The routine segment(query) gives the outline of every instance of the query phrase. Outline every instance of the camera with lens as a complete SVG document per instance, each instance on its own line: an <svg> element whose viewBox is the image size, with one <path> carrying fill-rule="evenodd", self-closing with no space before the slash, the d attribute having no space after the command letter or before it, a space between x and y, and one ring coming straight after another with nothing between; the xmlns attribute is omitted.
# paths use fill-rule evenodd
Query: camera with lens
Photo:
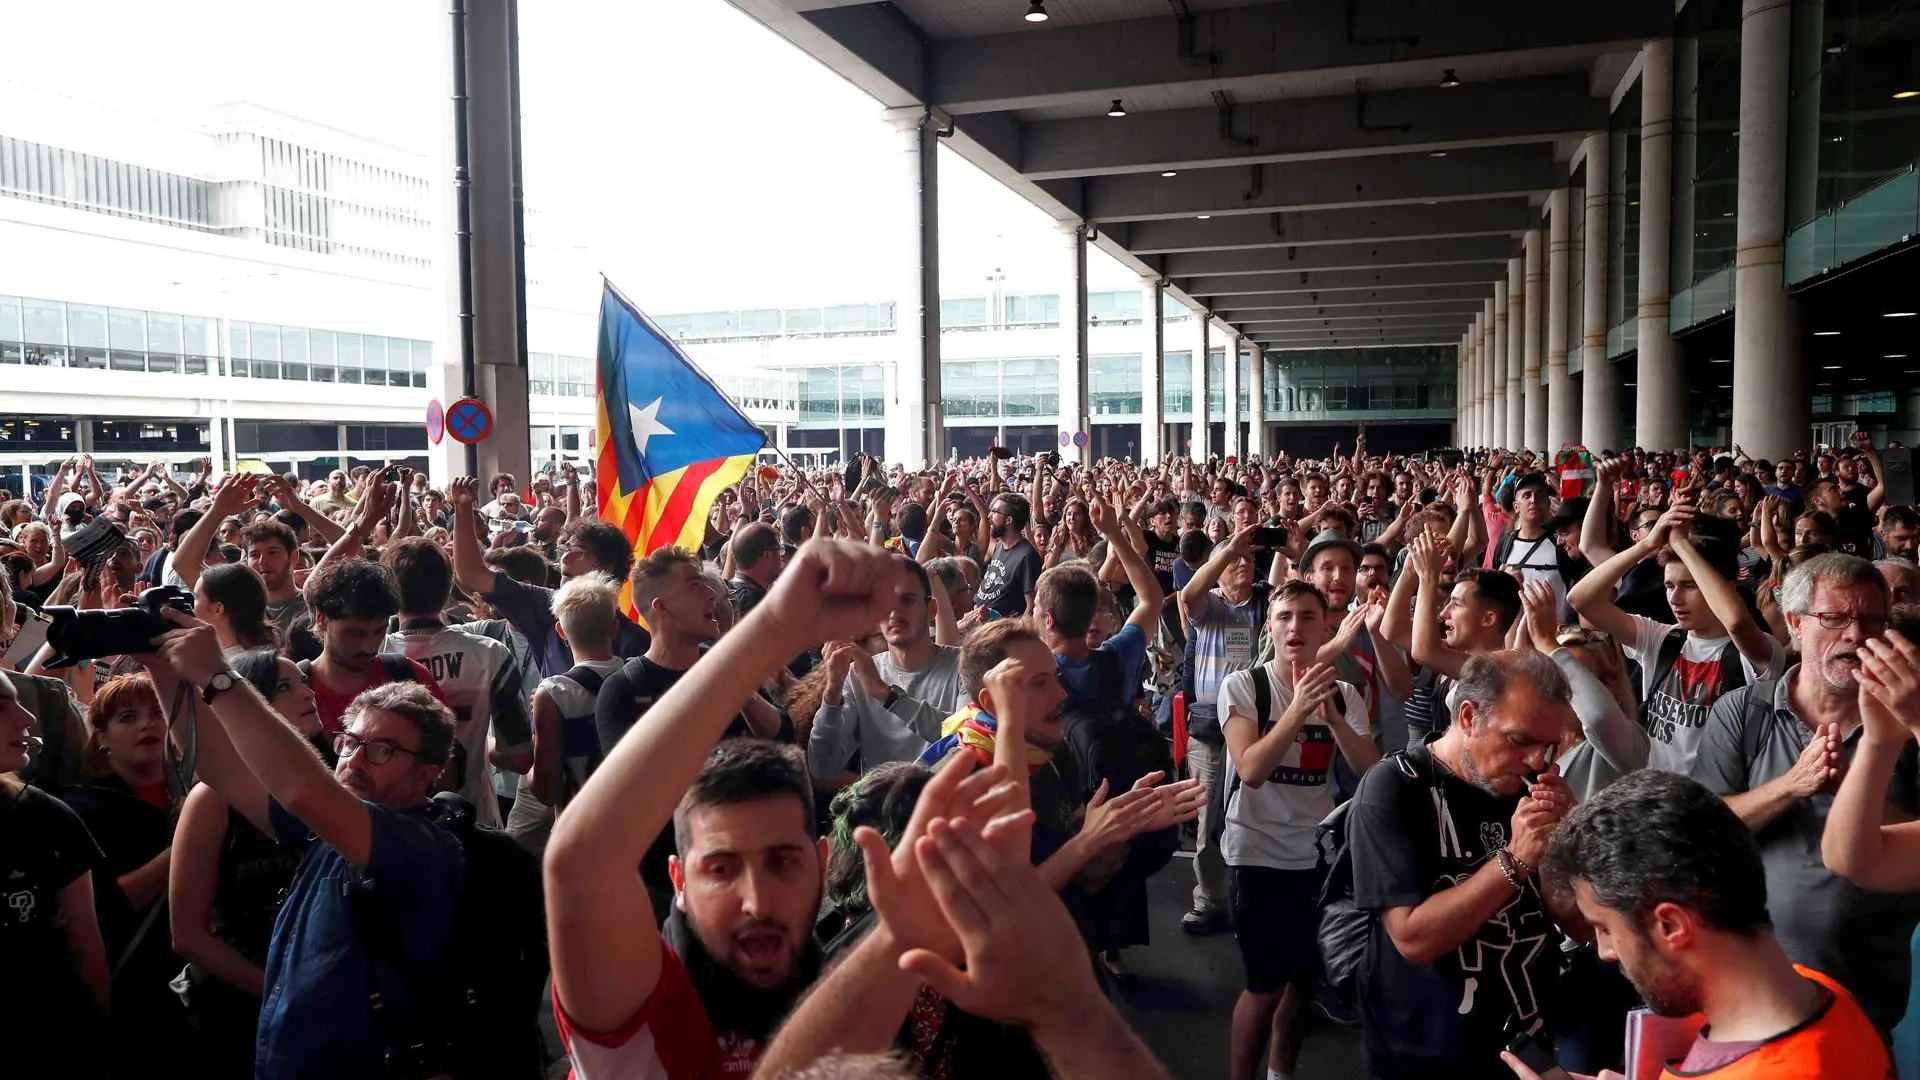
<svg viewBox="0 0 1920 1080"><path fill-rule="evenodd" d="M67 606L46 605L41 613L50 620L46 640L56 653L48 667L64 667L84 660L151 651L154 639L176 627L161 614L165 609L170 608L192 615L194 599L189 591L175 586L162 586L144 590L133 607L99 610L82 610Z"/></svg>

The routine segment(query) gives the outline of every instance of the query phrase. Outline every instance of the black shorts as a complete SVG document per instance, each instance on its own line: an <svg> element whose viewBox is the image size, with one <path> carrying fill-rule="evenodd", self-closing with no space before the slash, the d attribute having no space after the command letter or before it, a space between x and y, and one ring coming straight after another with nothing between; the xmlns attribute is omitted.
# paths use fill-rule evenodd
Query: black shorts
<svg viewBox="0 0 1920 1080"><path fill-rule="evenodd" d="M1318 901L1325 875L1323 869L1285 870L1255 866L1231 866L1231 897L1234 925L1246 976L1246 990L1256 993L1279 993L1290 983L1317 973L1319 962L1317 941Z"/></svg>

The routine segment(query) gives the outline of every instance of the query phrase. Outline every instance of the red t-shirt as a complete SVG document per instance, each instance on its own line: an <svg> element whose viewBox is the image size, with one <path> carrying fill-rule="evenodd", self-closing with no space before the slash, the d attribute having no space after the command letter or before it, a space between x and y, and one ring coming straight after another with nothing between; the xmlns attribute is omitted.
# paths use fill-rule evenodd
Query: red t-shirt
<svg viewBox="0 0 1920 1080"><path fill-rule="evenodd" d="M329 687L315 674L309 673L309 685L316 698L316 705L325 733L330 736L344 729L343 717L351 703L360 693L393 680L389 677L386 659L381 658L369 665L365 682L350 692L342 694ZM413 673L412 681L422 684L437 698L445 702L444 694L427 669L416 661L392 654L410 666Z"/></svg>
<svg viewBox="0 0 1920 1080"><path fill-rule="evenodd" d="M684 964L663 940L659 983L640 1011L620 1031L592 1032L577 1027L562 1007L556 987L554 998L555 1021L572 1063L572 1080L747 1080L765 1048L756 1039L716 1032Z"/></svg>

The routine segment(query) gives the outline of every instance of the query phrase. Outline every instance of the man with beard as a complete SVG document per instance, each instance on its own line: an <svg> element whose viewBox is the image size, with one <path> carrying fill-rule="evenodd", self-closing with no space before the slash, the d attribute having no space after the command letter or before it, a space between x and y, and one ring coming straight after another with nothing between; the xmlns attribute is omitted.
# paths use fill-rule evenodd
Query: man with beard
<svg viewBox="0 0 1920 1080"><path fill-rule="evenodd" d="M360 559L337 559L316 570L306 592L312 607L315 631L322 643L322 655L302 667L316 700L324 731L330 735L341 730L354 700L366 691L389 682L408 681L424 685L435 698L445 699L428 668L398 652L383 653L390 619L400 611L400 595L391 573L380 564Z"/></svg>
<svg viewBox="0 0 1920 1080"><path fill-rule="evenodd" d="M1296 1066L1302 1033L1297 1025L1310 1001L1318 975L1317 904L1327 874L1317 840L1320 822L1333 811L1332 768L1336 750L1358 774L1379 761L1379 751L1369 737L1362 699L1356 687L1335 681L1333 668L1314 660L1330 629L1326 598L1313 586L1295 580L1279 587L1270 605L1266 629L1275 653L1271 662L1228 674L1219 687L1218 702L1233 781L1225 806L1222 854L1231 874L1233 918L1247 982L1232 1014L1229 1076L1242 1080L1259 1075L1254 1062L1264 1039L1268 1045L1266 1076L1290 1076Z"/></svg>
<svg viewBox="0 0 1920 1080"><path fill-rule="evenodd" d="M763 740L723 740L760 684L792 656L819 643L869 634L895 602L902 567L893 556L866 544L817 539L802 548L763 603L696 665L691 654L672 658L688 666L633 724L556 822L544 862L556 1016L578 1080L639 1076L684 1080L747 1076L779 1021L819 970L819 952L810 931L822 897L825 843L815 836L811 783L798 751ZM681 553L641 561L634 586L650 612L694 622L702 613L684 611L696 589L714 604L689 557ZM680 854L670 862L675 898L663 934L648 917L649 893L632 870L671 822ZM661 627L660 637L679 651L688 631Z"/></svg>
<svg viewBox="0 0 1920 1080"><path fill-rule="evenodd" d="M976 596L976 606L985 612L987 619L1022 616L1030 610L1034 592L1044 561L1024 534L1031 519L1031 507L1026 497L1013 493L1003 493L995 497L988 514L988 528L993 541L992 553Z"/></svg>
<svg viewBox="0 0 1920 1080"><path fill-rule="evenodd" d="M1882 557L1903 559L1913 562L1920 562L1916 555L1920 545L1920 511L1909 505L1893 505L1885 508L1881 515L1877 539Z"/></svg>
<svg viewBox="0 0 1920 1080"><path fill-rule="evenodd" d="M936 607L926 567L901 557L905 573L896 588L893 603L880 627L887 644L887 652L871 656L855 641L830 642L825 658L831 674L809 737L809 766L817 783L829 785L843 766L862 774L883 763L915 760L940 733L942 721L965 700L959 672L960 648L937 644L930 635L930 609Z"/></svg>
<svg viewBox="0 0 1920 1080"><path fill-rule="evenodd" d="M1692 771L1693 777L1721 796L1755 834L1774 906L1776 933L1789 958L1832 976L1851 990L1881 1031L1889 1031L1905 1010L1909 972L1907 943L1920 915L1920 897L1869 893L1828 870L1821 860L1821 840L1834 791L1861 741L1860 677L1863 646L1888 628L1890 604L1887 586L1871 562L1831 552L1809 560L1787 575L1779 603L1802 660L1777 679L1765 678L1723 697L1712 708ZM1920 775L1912 742L1905 744L1885 797L1892 811L1909 819L1920 813Z"/></svg>
<svg viewBox="0 0 1920 1080"><path fill-rule="evenodd" d="M1461 671L1458 715L1445 732L1388 759L1362 777L1346 823L1355 905L1376 914L1359 974L1358 992L1367 1076L1383 1080L1487 1077L1514 1033L1541 1031L1555 995L1560 939L1534 877L1550 833L1573 804L1572 793L1549 765L1565 734L1576 723L1567 682L1552 661L1530 650L1471 657Z"/></svg>
<svg viewBox="0 0 1920 1080"><path fill-rule="evenodd" d="M212 628L174 610L163 614L173 625L146 660L162 701L173 702L177 687L202 699L196 746L198 774L236 810L281 843L308 850L279 916L265 970L266 997L259 1024L254 1074L266 1080L388 1075L389 1033L422 1031L429 1006L413 993L419 978L440 978L452 968L457 921L447 915L461 899L463 859L459 841L429 818L427 797L449 757L455 735L450 711L421 685L381 685L358 697L333 741L340 760L331 774L305 738L281 718L246 680L231 672ZM355 905L380 902L390 921L388 943L369 942ZM390 959L397 951L415 971L413 979L402 975ZM379 997L380 1014L368 1007L370 990Z"/></svg>
<svg viewBox="0 0 1920 1080"><path fill-rule="evenodd" d="M1710 1077L1728 1080L1818 1077L1836 1080L1882 1080L1893 1072L1885 1046L1854 998L1832 976L1793 962L1773 931L1769 902L1770 875L1746 827L1726 805L1692 780L1658 770L1644 770L1615 783L1572 812L1551 838L1541 873L1551 886L1577 903L1579 914L1593 926L1601 958L1617 962L1654 1013L1671 1018L1703 1017L1704 1023L1683 1060L1669 1063L1662 1077ZM1541 1080L1509 1053L1506 1062L1522 1080Z"/></svg>
<svg viewBox="0 0 1920 1080"><path fill-rule="evenodd" d="M651 645L603 682L596 697L595 720L601 755L609 755L622 738L701 659L703 647L722 638L720 606L727 604L705 583L699 558L678 547L665 547L635 563L630 580L633 602L652 628ZM722 735L726 738L753 736L793 742L792 723L759 694L750 694ZM652 891L656 910L664 919L673 889L668 862L675 851L673 831L662 830L641 866L642 877Z"/></svg>
<svg viewBox="0 0 1920 1080"><path fill-rule="evenodd" d="M283 634L287 634L309 615L308 600L294 584L294 573L298 565L299 547L294 531L284 524L270 519L252 523L242 530L241 537L247 565L260 574L267 587L267 617L277 625Z"/></svg>

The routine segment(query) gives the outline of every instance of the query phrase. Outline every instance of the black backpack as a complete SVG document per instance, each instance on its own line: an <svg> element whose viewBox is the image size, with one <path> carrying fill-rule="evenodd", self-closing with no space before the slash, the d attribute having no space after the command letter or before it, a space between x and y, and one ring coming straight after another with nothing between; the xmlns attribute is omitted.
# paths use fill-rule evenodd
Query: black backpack
<svg viewBox="0 0 1920 1080"><path fill-rule="evenodd" d="M419 970L402 947L397 927L375 891L355 890L349 907L356 932L371 954L397 972L423 1010L420 1027L411 1033L382 1029L396 1071L417 1063L425 1076L448 1073L456 1080L539 1080L546 1058L538 1021L549 965L540 860L502 831L478 824L472 804L456 793L442 792L430 804L434 823L458 839L464 856L464 876L448 971L432 974ZM376 994L373 1011L378 1023L382 1014ZM485 949L469 947L483 941Z"/></svg>
<svg viewBox="0 0 1920 1080"><path fill-rule="evenodd" d="M1319 825L1317 840L1325 876L1317 907L1317 940L1323 971L1321 993L1354 1009L1358 1000L1358 979L1365 962L1376 913L1357 907L1354 898L1354 875L1347 833L1347 819L1354 801L1350 799L1337 806ZM1404 751L1385 756L1375 768L1397 768L1406 779L1432 784L1433 778L1423 773Z"/></svg>
<svg viewBox="0 0 1920 1080"><path fill-rule="evenodd" d="M1147 774L1158 771L1171 779L1175 773L1169 742L1153 723L1132 708L1131 688L1123 685L1118 657L1106 649L1092 651L1098 697L1092 702L1070 704L1063 714L1063 736L1079 772L1081 802L1089 800L1102 781L1107 782L1109 799L1121 795ZM1127 868L1144 876L1157 872L1170 861L1178 845L1178 826L1134 838Z"/></svg>

